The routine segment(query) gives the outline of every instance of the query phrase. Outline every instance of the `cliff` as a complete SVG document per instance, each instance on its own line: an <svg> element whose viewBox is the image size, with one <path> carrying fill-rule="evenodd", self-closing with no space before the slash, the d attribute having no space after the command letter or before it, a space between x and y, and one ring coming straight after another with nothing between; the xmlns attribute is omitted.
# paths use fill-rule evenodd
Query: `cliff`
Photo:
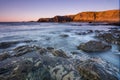
<svg viewBox="0 0 120 80"><path fill-rule="evenodd" d="M82 12L74 15L62 16L56 16L52 18L41 18L37 21L40 22L119 22L120 20L120 10L107 10L109 11L104 11L94 12L88 11L90 12Z"/></svg>

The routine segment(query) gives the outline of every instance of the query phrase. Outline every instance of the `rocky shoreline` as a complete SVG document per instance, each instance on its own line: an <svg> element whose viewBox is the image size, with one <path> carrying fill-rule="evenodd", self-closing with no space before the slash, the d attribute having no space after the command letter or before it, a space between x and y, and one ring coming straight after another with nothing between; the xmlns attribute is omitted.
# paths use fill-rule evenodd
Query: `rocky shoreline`
<svg viewBox="0 0 120 80"><path fill-rule="evenodd" d="M36 22L85 22L91 23L95 24L93 23L97 24L106 23L105 25L113 25L120 26L120 16L119 18L120 14L120 10L110 10L106 11L93 12L95 11L82 12L74 15L58 16L55 16L51 18L41 18Z"/></svg>
<svg viewBox="0 0 120 80"><path fill-rule="evenodd" d="M0 53L0 80L120 80L120 76L119 75L120 73L118 67L116 67L107 61L100 58L94 57L90 57L89 55L77 52L71 52L72 55L66 54L68 53L60 49L56 49L53 47L42 47L35 45L31 45L33 44L18 46L12 49L7 50L7 48L17 44L20 43L26 43L35 42L31 40L24 40L26 41L21 41L5 42L1 42L0 44L0 48L2 48L2 46L5 50L4 52ZM89 54L92 52L99 52L106 51L111 49L111 44L115 44L119 46L120 48L120 30L117 28L113 28L115 29L111 29L108 31L101 31L97 30L95 31L89 30L85 32L80 32L75 34L78 35L84 35L92 33L95 33L96 35L94 37L99 40L94 40L86 42L87 43L82 43L76 47L78 50L82 50L89 53ZM67 38L70 36L66 34L63 34L59 36L62 38Z"/></svg>

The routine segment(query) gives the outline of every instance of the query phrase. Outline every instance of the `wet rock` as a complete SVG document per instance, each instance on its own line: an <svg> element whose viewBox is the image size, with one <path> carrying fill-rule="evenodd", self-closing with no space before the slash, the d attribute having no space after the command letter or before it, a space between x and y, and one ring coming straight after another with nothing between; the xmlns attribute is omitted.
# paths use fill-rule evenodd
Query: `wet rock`
<svg viewBox="0 0 120 80"><path fill-rule="evenodd" d="M87 30L87 33L93 33L93 30Z"/></svg>
<svg viewBox="0 0 120 80"><path fill-rule="evenodd" d="M5 49L11 47L13 45L17 44L17 42L1 42L0 45L0 49Z"/></svg>
<svg viewBox="0 0 120 80"><path fill-rule="evenodd" d="M59 57L46 57L48 56L44 57L43 61L44 59L43 63L45 63L46 67L47 65L52 78L55 80L81 80L80 77L79 72L75 70L75 69L71 62L70 61L70 60L65 59L67 58Z"/></svg>
<svg viewBox="0 0 120 80"><path fill-rule="evenodd" d="M52 51L52 53L54 56L61 57L68 58L68 57L64 51L60 49L61 50L56 50Z"/></svg>
<svg viewBox="0 0 120 80"><path fill-rule="evenodd" d="M50 51L54 50L54 48L52 47L47 47L47 50Z"/></svg>
<svg viewBox="0 0 120 80"><path fill-rule="evenodd" d="M51 76L50 71L49 73L48 69L43 66L39 66L39 68L29 73L28 74L26 78L26 80L54 80Z"/></svg>
<svg viewBox="0 0 120 80"><path fill-rule="evenodd" d="M74 55L79 54L79 52L70 52Z"/></svg>
<svg viewBox="0 0 120 80"><path fill-rule="evenodd" d="M47 49L43 48L42 48L37 51L41 54L42 54L42 55L47 53Z"/></svg>
<svg viewBox="0 0 120 80"><path fill-rule="evenodd" d="M106 31L102 30L96 30L93 32L98 33L102 33Z"/></svg>
<svg viewBox="0 0 120 80"><path fill-rule="evenodd" d="M1 61L10 57L10 55L6 52L1 54L0 55L0 61Z"/></svg>
<svg viewBox="0 0 120 80"><path fill-rule="evenodd" d="M119 80L116 75L117 75L115 71L114 73L113 71L107 68L109 67L103 64L101 65L100 61L99 64L97 59L95 60L89 59L87 60L86 60L80 63L77 68L79 72L83 79L84 80Z"/></svg>
<svg viewBox="0 0 120 80"><path fill-rule="evenodd" d="M23 45L25 46L21 46L14 49L14 52L17 53L13 56L18 56L16 57L21 56L29 52L33 51L33 48L28 46L29 45Z"/></svg>
<svg viewBox="0 0 120 80"><path fill-rule="evenodd" d="M3 74L9 72L10 70L6 68L0 68L0 74Z"/></svg>
<svg viewBox="0 0 120 80"><path fill-rule="evenodd" d="M109 43L118 44L120 44L120 31L118 30L110 30L109 32L105 33L101 33L96 36L96 37Z"/></svg>
<svg viewBox="0 0 120 80"><path fill-rule="evenodd" d="M33 41L31 40L24 40L22 41L16 41L4 42L0 42L0 49L5 49L10 47L19 43L28 43Z"/></svg>
<svg viewBox="0 0 120 80"><path fill-rule="evenodd" d="M99 33L98 38L103 39L107 42L109 42L109 43L113 41L114 40L114 36L110 33L102 33L104 34L100 34Z"/></svg>
<svg viewBox="0 0 120 80"><path fill-rule="evenodd" d="M13 64L14 63L10 63L3 66L0 66L0 71L1 75L0 76L0 80L26 80L26 77L29 71L30 72L32 70L33 66L32 62L27 60L23 60L19 61L15 61L17 62Z"/></svg>
<svg viewBox="0 0 120 80"><path fill-rule="evenodd" d="M76 32L77 35L86 35L88 33L86 32Z"/></svg>
<svg viewBox="0 0 120 80"><path fill-rule="evenodd" d="M93 33L93 31L92 30L88 30L86 31L76 32L77 35L85 35Z"/></svg>
<svg viewBox="0 0 120 80"><path fill-rule="evenodd" d="M80 49L86 52L101 52L106 51L111 49L111 46L107 44L100 41L88 41L90 42L83 43L78 46L78 49Z"/></svg>
<svg viewBox="0 0 120 80"><path fill-rule="evenodd" d="M28 60L23 60L25 61L22 61L18 63L17 64L17 65L14 69L13 73L17 75L18 74L28 73L28 72L32 70L33 66L33 63L32 62Z"/></svg>
<svg viewBox="0 0 120 80"><path fill-rule="evenodd" d="M70 36L66 34L63 34L59 36L65 38L68 37Z"/></svg>

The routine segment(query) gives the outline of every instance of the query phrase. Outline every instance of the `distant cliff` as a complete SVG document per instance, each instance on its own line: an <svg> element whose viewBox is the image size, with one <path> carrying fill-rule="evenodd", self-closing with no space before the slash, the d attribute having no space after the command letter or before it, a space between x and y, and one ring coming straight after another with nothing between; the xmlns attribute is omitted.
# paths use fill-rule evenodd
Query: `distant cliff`
<svg viewBox="0 0 120 80"><path fill-rule="evenodd" d="M56 16L52 18L41 18L37 21L40 22L119 22L120 20L120 10L109 10L107 11L93 12L89 11L91 12L82 12L75 15L61 16Z"/></svg>

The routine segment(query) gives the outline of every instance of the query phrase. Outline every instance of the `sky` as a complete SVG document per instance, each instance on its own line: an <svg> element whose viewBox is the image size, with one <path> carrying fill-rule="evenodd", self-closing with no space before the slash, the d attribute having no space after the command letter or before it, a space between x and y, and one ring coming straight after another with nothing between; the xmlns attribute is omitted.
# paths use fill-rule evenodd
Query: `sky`
<svg viewBox="0 0 120 80"><path fill-rule="evenodd" d="M0 22L9 22L26 21L36 21L40 18L52 17L56 15L65 15L76 14L80 12L87 11L102 11L106 10L119 9L119 0L0 0Z"/></svg>

